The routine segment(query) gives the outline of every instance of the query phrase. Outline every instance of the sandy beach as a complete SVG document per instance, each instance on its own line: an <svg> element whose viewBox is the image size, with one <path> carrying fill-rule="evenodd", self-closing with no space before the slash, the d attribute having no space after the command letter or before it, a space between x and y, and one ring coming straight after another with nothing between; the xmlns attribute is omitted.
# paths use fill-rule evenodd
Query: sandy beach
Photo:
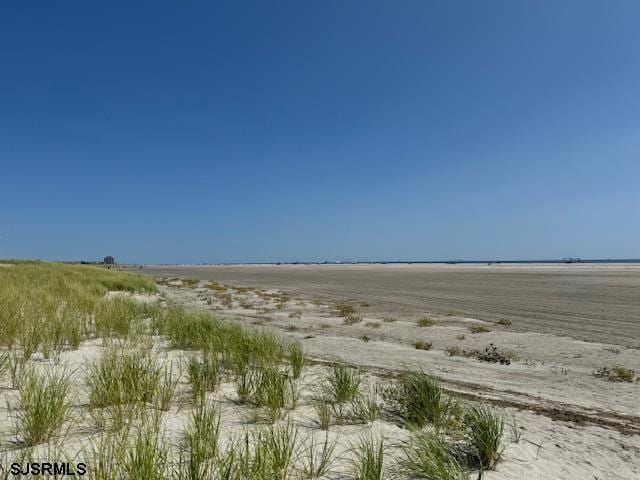
<svg viewBox="0 0 640 480"><path fill-rule="evenodd" d="M549 332L565 330L565 326L538 331L525 324L525 311L539 322L548 322L573 303L557 293L560 284L567 292L589 289L594 298L607 298L603 291L633 292L635 266L562 270L562 266L506 266L501 288L496 274L487 267L421 266L315 266L169 267L135 269L156 278L92 266L15 262L0 271L7 288L0 292L4 306L0 373L3 401L0 407L0 472L16 462L26 468L34 462L68 462L88 469L90 479L119 480L125 478L241 480L364 479L358 468L379 465L375 479L515 480L640 479L640 349ZM460 310L461 303L483 305L496 316L470 315ZM517 318L506 315L533 295L556 300L545 305L530 300ZM478 297L483 286L477 274L493 285L493 296ZM630 298L622 297L620 309L633 314ZM426 306L427 298L441 298L440 308ZM613 283L606 268L621 269ZM416 447L418 463L408 461ZM325 451L326 466L316 469ZM521 292L509 301L506 292ZM235 469L234 477L224 473L226 468ZM442 461L444 470L432 471ZM609 312L608 323L617 321Z"/></svg>
<svg viewBox="0 0 640 480"><path fill-rule="evenodd" d="M571 337L589 342L610 343L640 348L640 264L537 264L529 265L507 264L479 265L390 265L260 265L208 266L147 266L138 272L159 278L174 276L217 281L236 285L280 289L310 298L318 298L329 302L349 300L368 303L369 307L360 307L363 314L393 315L411 318L425 313L450 314L490 321L507 318L514 322L510 331L541 333Z"/></svg>
<svg viewBox="0 0 640 480"><path fill-rule="evenodd" d="M640 411L638 383L610 382L593 374L602 367L622 366L640 372L640 309L635 294L640 286L640 268L635 265L411 265L271 266L239 266L145 267L141 271L169 284L161 287L166 298L184 305L212 310L218 315L248 324L261 325L300 340L309 356L320 364L340 359L381 377L392 376L402 369L415 368L425 370L441 379L448 390L466 398L486 400L517 415L528 442L507 449L513 457L486 478L640 478ZM290 300L283 308L274 308L243 287L256 287L290 295ZM509 365L479 361L463 352L482 351L491 345L513 358ZM224 306L204 286L205 280L240 289L232 304ZM337 301L352 304L362 318L349 326L331 308ZM199 286L172 284L171 278L201 279ZM417 340L430 343L428 352L414 348ZM427 315L434 324L423 328L416 322ZM472 326L482 326L481 333L473 333Z"/></svg>

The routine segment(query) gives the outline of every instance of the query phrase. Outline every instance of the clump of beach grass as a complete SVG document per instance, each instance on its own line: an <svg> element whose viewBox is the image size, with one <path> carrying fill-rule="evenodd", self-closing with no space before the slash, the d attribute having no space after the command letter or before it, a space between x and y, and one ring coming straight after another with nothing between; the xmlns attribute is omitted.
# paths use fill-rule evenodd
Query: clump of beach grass
<svg viewBox="0 0 640 480"><path fill-rule="evenodd" d="M420 350L430 350L432 346L432 342L424 341L416 341L414 344L414 348Z"/></svg>
<svg viewBox="0 0 640 480"><path fill-rule="evenodd" d="M293 469L293 464L296 458L298 449L298 440L299 430L290 419L285 423L273 426L267 429L261 433L260 440L264 446L267 461L272 478L286 480Z"/></svg>
<svg viewBox="0 0 640 480"><path fill-rule="evenodd" d="M249 370L236 377L236 389L240 403L248 405L266 412L268 422L273 423L281 417L285 409L295 409L299 398L299 392L297 384L286 372L277 367L263 367Z"/></svg>
<svg viewBox="0 0 640 480"><path fill-rule="evenodd" d="M96 335L103 338L116 337L127 337L133 327L133 323L141 320L140 317L143 311L143 307L137 302L131 298L122 296L101 299L96 305L94 316L95 320Z"/></svg>
<svg viewBox="0 0 640 480"><path fill-rule="evenodd" d="M306 364L306 359L301 345L299 342L295 342L290 344L287 351L288 355L288 360L291 367L291 374L294 379L298 379L302 374L304 368Z"/></svg>
<svg viewBox="0 0 640 480"><path fill-rule="evenodd" d="M155 357L149 351L143 350L127 351L117 347L110 347L103 352L100 359L90 364L88 368L87 383L90 389L89 396L90 405L94 407L102 407L113 404L138 402L151 403L158 388L163 369Z"/></svg>
<svg viewBox="0 0 640 480"><path fill-rule="evenodd" d="M611 367L603 366L598 369L592 373L594 377L599 377L611 382L622 382L633 383L635 376L635 371L626 367L618 366Z"/></svg>
<svg viewBox="0 0 640 480"><path fill-rule="evenodd" d="M476 325L472 325L468 327L468 330L473 334L477 334L490 332L491 330L487 327L483 325L477 324Z"/></svg>
<svg viewBox="0 0 640 480"><path fill-rule="evenodd" d="M32 369L27 369L22 373L18 386L18 393L17 412L15 420L15 426L16 432L27 446L30 446L45 442L60 431L68 416L70 406L69 393L70 382L66 375L57 373L51 369L43 373L37 373Z"/></svg>
<svg viewBox="0 0 640 480"><path fill-rule="evenodd" d="M345 303L335 303L331 309L339 316L343 317L347 317L352 316L356 314L356 309L352 305Z"/></svg>
<svg viewBox="0 0 640 480"><path fill-rule="evenodd" d="M512 325L512 321L508 319L500 319L494 322L496 325L505 326L510 326Z"/></svg>
<svg viewBox="0 0 640 480"><path fill-rule="evenodd" d="M445 349L445 351L448 356L463 356L463 351L460 347L456 346L450 346Z"/></svg>
<svg viewBox="0 0 640 480"><path fill-rule="evenodd" d="M290 420L285 424L274 425L251 432L245 431L244 435L231 441L215 462L214 473L210 478L236 480L244 479L263 480L289 480L295 472L294 463L301 453L298 444L298 429Z"/></svg>
<svg viewBox="0 0 640 480"><path fill-rule="evenodd" d="M159 422L159 418L153 417L150 419L146 419L140 427L136 429L133 438L129 439L121 463L123 478L143 478L146 480L165 480L169 474L170 460L170 448L164 434L160 429Z"/></svg>
<svg viewBox="0 0 640 480"><path fill-rule="evenodd" d="M401 447L401 456L398 463L398 472L402 475L412 478L419 478L427 480L468 480L469 476L466 470L459 462L442 435L423 430L413 432L410 439Z"/></svg>
<svg viewBox="0 0 640 480"><path fill-rule="evenodd" d="M304 446L300 454L300 474L302 479L307 480L312 480L321 478L325 478L331 473L335 466L336 462L335 454L336 442L329 442L328 433L326 433L322 442L317 441L313 435L305 441Z"/></svg>
<svg viewBox="0 0 640 480"><path fill-rule="evenodd" d="M179 375L173 375L173 362L168 365L165 365L161 374L154 396L154 406L162 411L169 411L177 385L180 379Z"/></svg>
<svg viewBox="0 0 640 480"><path fill-rule="evenodd" d="M433 319L429 317L423 317L419 319L416 322L419 327L429 327L434 326L437 322Z"/></svg>
<svg viewBox="0 0 640 480"><path fill-rule="evenodd" d="M351 416L361 423L366 424L371 423L378 419L380 415L382 407L378 397L377 389L373 388L370 388L368 393L363 394L359 393L351 402Z"/></svg>
<svg viewBox="0 0 640 480"><path fill-rule="evenodd" d="M362 322L363 318L361 316L353 314L352 314L345 316L343 322L344 325L353 325Z"/></svg>
<svg viewBox="0 0 640 480"><path fill-rule="evenodd" d="M382 391L382 395L391 413L399 417L405 425L411 428L421 428L430 423L437 429L446 424L455 408L455 402L451 399L445 397L438 379L421 371L404 371L393 384Z"/></svg>
<svg viewBox="0 0 640 480"><path fill-rule="evenodd" d="M221 381L221 371L218 359L216 355L212 353L204 353L201 358L194 356L190 357L188 361L187 368L188 378L191 385L192 398L196 404L204 402L206 392L215 392Z"/></svg>
<svg viewBox="0 0 640 480"><path fill-rule="evenodd" d="M360 386L363 380L362 375L359 369L348 366L342 363L334 363L331 367L321 386L324 397L328 399L333 403L338 404L343 404L354 400L360 391Z"/></svg>
<svg viewBox="0 0 640 480"><path fill-rule="evenodd" d="M487 469L493 468L498 461L502 452L502 437L504 429L504 419L502 415L485 406L472 406L467 409L463 418L466 429L466 433L467 439L482 468Z"/></svg>
<svg viewBox="0 0 640 480"><path fill-rule="evenodd" d="M213 476L214 461L219 453L220 423L220 410L213 404L202 403L196 406L191 415L180 446L180 458L177 478L192 479L209 478Z"/></svg>
<svg viewBox="0 0 640 480"><path fill-rule="evenodd" d="M109 423L113 429L118 430L131 423L134 418L142 412L146 405L161 405L168 394L167 389L172 387L162 383L166 378L166 372L156 357L146 350L127 351L119 347L112 346L105 349L99 359L89 364L87 368L86 381L89 388L89 408L94 420L99 426L106 427ZM165 396L164 400L159 397Z"/></svg>
<svg viewBox="0 0 640 480"><path fill-rule="evenodd" d="M351 462L351 477L355 480L383 480L385 477L385 441L383 436L377 438L372 434L367 435L363 435L352 449L353 452Z"/></svg>
<svg viewBox="0 0 640 480"><path fill-rule="evenodd" d="M333 414L334 410L332 405L328 399L321 398L313 402L313 407L315 412L318 418L317 422L320 429L323 430L328 431L332 423L333 419Z"/></svg>

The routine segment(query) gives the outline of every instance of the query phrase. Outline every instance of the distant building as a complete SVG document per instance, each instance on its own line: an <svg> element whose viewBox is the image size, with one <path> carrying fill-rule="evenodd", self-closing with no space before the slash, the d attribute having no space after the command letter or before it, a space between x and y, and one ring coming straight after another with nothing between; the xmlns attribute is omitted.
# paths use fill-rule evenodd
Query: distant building
<svg viewBox="0 0 640 480"><path fill-rule="evenodd" d="M107 265L114 265L115 263L115 258L112 256L108 256L104 257L104 264Z"/></svg>

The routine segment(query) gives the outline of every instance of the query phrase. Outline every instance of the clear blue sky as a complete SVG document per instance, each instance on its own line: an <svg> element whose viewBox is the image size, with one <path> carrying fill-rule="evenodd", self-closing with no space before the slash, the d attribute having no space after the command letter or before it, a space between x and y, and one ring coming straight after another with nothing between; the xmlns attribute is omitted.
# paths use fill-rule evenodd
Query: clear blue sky
<svg viewBox="0 0 640 480"><path fill-rule="evenodd" d="M630 1L336 1L174 2L4 2L0 9L0 257L94 260L110 253L123 262L188 262L365 259L451 259L597 257L640 258L640 2Z"/></svg>

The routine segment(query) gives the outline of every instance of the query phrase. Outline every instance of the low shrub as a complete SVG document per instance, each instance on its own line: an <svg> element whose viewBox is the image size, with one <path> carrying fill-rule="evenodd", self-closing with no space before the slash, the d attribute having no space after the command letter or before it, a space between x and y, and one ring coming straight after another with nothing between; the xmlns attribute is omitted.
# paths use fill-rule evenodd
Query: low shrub
<svg viewBox="0 0 640 480"><path fill-rule="evenodd" d="M497 325L506 326L508 326L512 325L512 321L508 319L500 319L494 323Z"/></svg>
<svg viewBox="0 0 640 480"><path fill-rule="evenodd" d="M503 365L508 365L512 362L510 361L515 358L515 355L511 352L500 351L495 345L491 343L485 349L481 351L477 350L473 350L470 355L477 359L485 362L494 363L499 363Z"/></svg>
<svg viewBox="0 0 640 480"><path fill-rule="evenodd" d="M478 360L490 363L499 363L503 365L510 365L511 361L517 360L517 355L510 351L502 351L491 342L484 350L472 349L464 350L457 346L451 346L446 348L446 353L450 356L462 356L470 358L474 358Z"/></svg>
<svg viewBox="0 0 640 480"><path fill-rule="evenodd" d="M633 383L635 376L635 371L631 369L620 366L608 367L604 366L593 372L593 376L605 379L605 380L613 382L622 382Z"/></svg>
<svg viewBox="0 0 640 480"><path fill-rule="evenodd" d="M429 317L422 317L417 321L417 325L420 327L430 327L435 325L436 321Z"/></svg>
<svg viewBox="0 0 640 480"><path fill-rule="evenodd" d="M471 333L475 334L484 333L490 332L490 329L483 325L475 324L477 325L472 325L468 327L468 329Z"/></svg>
<svg viewBox="0 0 640 480"><path fill-rule="evenodd" d="M343 322L344 325L353 325L362 322L363 318L360 316L354 314L350 314L352 315L345 316Z"/></svg>
<svg viewBox="0 0 640 480"><path fill-rule="evenodd" d="M356 310L352 305L345 303L337 303L333 305L332 309L336 315L343 317L351 316L356 314Z"/></svg>

